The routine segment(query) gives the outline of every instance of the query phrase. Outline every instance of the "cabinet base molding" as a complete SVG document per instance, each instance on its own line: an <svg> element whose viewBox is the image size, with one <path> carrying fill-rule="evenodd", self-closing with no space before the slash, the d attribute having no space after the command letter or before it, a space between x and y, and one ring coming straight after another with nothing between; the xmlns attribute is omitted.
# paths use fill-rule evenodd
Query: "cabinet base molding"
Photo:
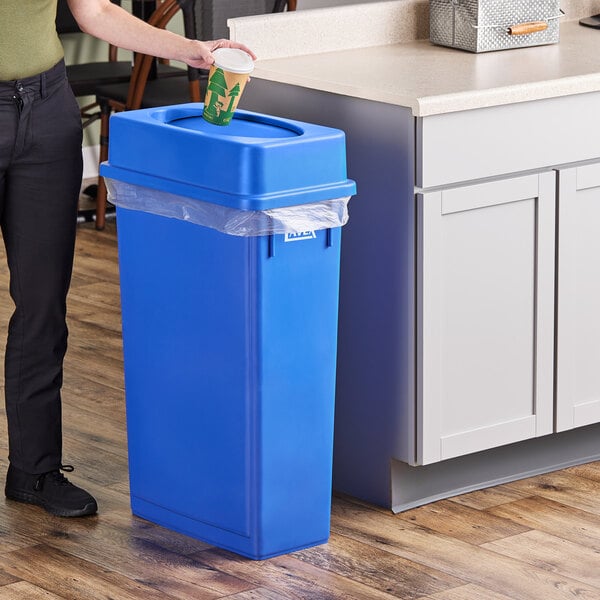
<svg viewBox="0 0 600 600"><path fill-rule="evenodd" d="M465 493L589 462L600 460L600 423L517 443L424 466L413 467L392 459L391 467L392 511L397 513L439 500Z"/></svg>

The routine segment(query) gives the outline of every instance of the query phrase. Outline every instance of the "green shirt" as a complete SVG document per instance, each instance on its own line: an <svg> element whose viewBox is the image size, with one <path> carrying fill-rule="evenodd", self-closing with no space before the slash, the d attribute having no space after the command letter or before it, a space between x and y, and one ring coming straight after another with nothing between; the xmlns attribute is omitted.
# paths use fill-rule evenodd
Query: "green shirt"
<svg viewBox="0 0 600 600"><path fill-rule="evenodd" d="M63 56L63 50L55 28L55 23L57 0L0 0L0 80L9 80L20 79L41 73L55 65Z"/></svg>

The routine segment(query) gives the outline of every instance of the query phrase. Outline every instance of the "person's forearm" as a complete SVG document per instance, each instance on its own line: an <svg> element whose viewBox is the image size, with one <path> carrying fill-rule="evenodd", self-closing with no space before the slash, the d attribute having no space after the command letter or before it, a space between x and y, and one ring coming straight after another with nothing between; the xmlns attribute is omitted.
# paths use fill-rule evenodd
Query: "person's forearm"
<svg viewBox="0 0 600 600"><path fill-rule="evenodd" d="M207 45L195 40L191 40L166 30L157 29L130 14L125 10L107 0L69 0L69 5L74 16L83 31L117 46L125 49L152 55L158 57L179 60L187 63L201 59L212 62L210 49Z"/></svg>

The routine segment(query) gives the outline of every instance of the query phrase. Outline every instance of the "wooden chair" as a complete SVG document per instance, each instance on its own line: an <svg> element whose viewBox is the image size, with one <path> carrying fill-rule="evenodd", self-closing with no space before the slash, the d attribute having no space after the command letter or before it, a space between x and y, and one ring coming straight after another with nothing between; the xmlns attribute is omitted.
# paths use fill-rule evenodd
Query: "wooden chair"
<svg viewBox="0 0 600 600"><path fill-rule="evenodd" d="M152 70L157 58L153 56L136 53L134 57L134 66L129 83L102 85L96 87L96 101L100 107L101 116L100 147L100 163L108 159L109 122L112 112L193 101L200 102L202 97L200 82L202 75L199 69L187 67L187 78L168 79L152 77ZM164 29L178 12L182 10L185 36L191 39L197 39L194 7L196 0L163 0L148 19L148 23L158 28ZM99 176L96 200L96 229L103 229L105 225L106 205L106 189L103 178Z"/></svg>
<svg viewBox="0 0 600 600"><path fill-rule="evenodd" d="M96 96L96 88L100 85L106 85L130 82L132 67L130 60L121 61L117 60L118 48L109 44L107 60L77 64L67 65L66 70L67 77L75 97ZM79 27L70 10L66 0L57 0L56 29L60 37L83 33ZM81 111L83 126L86 127L100 118L101 114L97 103L93 102L82 107ZM157 66L156 76L160 78L164 77L185 76L186 70L165 64ZM114 4L121 5L121 0L111 0Z"/></svg>
<svg viewBox="0 0 600 600"><path fill-rule="evenodd" d="M136 55L132 77L130 83L99 86L96 91L96 99L101 109L101 124L100 163L108 159L109 129L109 121L111 112L169 105L190 102L199 102L203 99L208 77L208 71L188 67L188 81L149 79L153 57L148 55ZM164 0L152 15L149 22L157 27L164 28L179 10L183 12L184 32L185 36L191 39L219 39L227 35L218 35L216 28L208 30L202 19L204 10L209 1L213 3L217 0ZM106 203L106 188L102 177L99 177L98 191L96 199L96 229L103 229L105 225ZM280 0L264 0L265 8L262 12L280 12L297 3ZM234 9L243 5L243 0L232 0L234 11L227 14L221 14L222 19L213 22L221 27L227 18L248 14ZM227 3L222 1L221 7Z"/></svg>

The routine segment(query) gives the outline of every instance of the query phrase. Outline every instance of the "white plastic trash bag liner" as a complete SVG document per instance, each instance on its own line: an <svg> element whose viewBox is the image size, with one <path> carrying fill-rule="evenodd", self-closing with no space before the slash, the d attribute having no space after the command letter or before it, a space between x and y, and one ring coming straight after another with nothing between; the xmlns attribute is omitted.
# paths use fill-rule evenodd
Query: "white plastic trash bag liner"
<svg viewBox="0 0 600 600"><path fill-rule="evenodd" d="M230 235L249 237L276 234L295 233L340 227L347 223L349 197L279 208L266 209L262 211L242 210L223 206L111 179L105 177L109 201L118 207L141 211L186 221L214 229Z"/></svg>

